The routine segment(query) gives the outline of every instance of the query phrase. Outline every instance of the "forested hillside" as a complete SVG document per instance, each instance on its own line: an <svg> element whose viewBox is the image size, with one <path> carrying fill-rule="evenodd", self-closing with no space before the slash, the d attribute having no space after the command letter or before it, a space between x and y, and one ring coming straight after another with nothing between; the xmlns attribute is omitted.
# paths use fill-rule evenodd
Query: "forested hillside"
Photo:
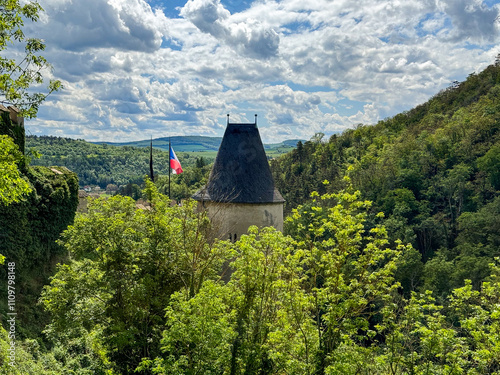
<svg viewBox="0 0 500 375"><path fill-rule="evenodd" d="M500 65L491 65L480 74L471 74L465 82L455 84L414 109L378 123L374 126L362 125L325 140L318 134L310 141L298 145L297 149L271 162L277 186L285 198L287 212L307 201L312 191L335 191L344 186L342 176L349 175L355 188L360 190L364 198L374 201L372 212L384 211L386 217L385 224L392 240L399 238L405 243L410 243L420 252L421 260L413 259L412 273L403 277L407 291L421 288L433 290L437 296L445 297L451 289L463 285L465 277L471 279L474 287L478 288L481 282L489 273L488 265L500 252ZM323 180L331 181L329 185L322 185Z"/></svg>
<svg viewBox="0 0 500 375"><path fill-rule="evenodd" d="M31 164L49 166L58 165L67 167L78 175L80 188L87 185L97 185L102 189L130 196L136 199L141 198L141 186L144 181L144 177L149 174L150 149L145 147L99 145L80 140L47 136L30 136L26 138L26 149L33 148L37 153L42 154L40 158L32 158ZM210 167L209 163L214 160L209 157L204 157L205 152L201 152L199 157L188 153L178 153L184 170L182 174L177 176L173 175L171 183L171 197L177 200L188 198L205 183ZM153 148L153 166L156 180L159 188L162 193L168 194L168 173L169 153L165 151Z"/></svg>
<svg viewBox="0 0 500 375"><path fill-rule="evenodd" d="M81 140L48 136L27 136L26 141L26 149L33 148L42 155L39 159L33 158L32 165L55 166L53 165L64 166L78 174L80 186L91 185L98 185L104 190L108 184L125 185L129 183L142 183L144 176L149 174L149 166L150 150L146 148L138 148L124 145L120 147L94 144ZM155 174L168 174L168 152L154 149L153 153ZM187 166L194 164L195 160L191 160L187 157L183 157L183 163Z"/></svg>
<svg viewBox="0 0 500 375"><path fill-rule="evenodd" d="M138 192L145 175L149 175L150 141L143 141L123 143L92 143L80 140L50 136L27 136L26 141L26 150L34 149L36 154L41 154L40 158L32 157L31 165L56 166L64 166L77 174L80 186L96 185L103 189L110 185L138 185L127 189ZM172 197L176 199L183 199L189 197L203 183L209 168L204 166L213 163L222 138L200 137L172 137L172 144L186 174L174 177L173 181ZM154 174L163 177L168 175L168 138L153 139L153 146ZM280 143L264 145L269 158L291 151L297 142L289 140ZM160 181L161 192L167 193L168 189L164 190L165 181Z"/></svg>

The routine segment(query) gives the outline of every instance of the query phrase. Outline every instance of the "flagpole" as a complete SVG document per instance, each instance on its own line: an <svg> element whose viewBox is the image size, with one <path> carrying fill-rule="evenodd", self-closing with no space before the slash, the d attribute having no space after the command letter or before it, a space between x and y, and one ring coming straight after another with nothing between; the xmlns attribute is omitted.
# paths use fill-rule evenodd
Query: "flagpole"
<svg viewBox="0 0 500 375"><path fill-rule="evenodd" d="M153 183L154 183L154 178L153 161L153 156L152 141L152 137L151 135L150 152L150 178Z"/></svg>
<svg viewBox="0 0 500 375"><path fill-rule="evenodd" d="M171 138L169 135L169 160L168 164L169 176L169 193L168 195L170 200L172 200L171 197L171 192L170 188L171 188L170 182L171 178L171 167L170 163L171 157Z"/></svg>

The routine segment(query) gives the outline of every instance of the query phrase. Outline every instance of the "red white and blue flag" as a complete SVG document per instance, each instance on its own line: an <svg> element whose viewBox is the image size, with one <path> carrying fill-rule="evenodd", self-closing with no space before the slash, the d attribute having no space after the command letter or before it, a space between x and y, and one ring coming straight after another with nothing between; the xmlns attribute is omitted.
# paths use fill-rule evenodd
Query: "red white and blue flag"
<svg viewBox="0 0 500 375"><path fill-rule="evenodd" d="M183 172L183 170L179 161L172 147L170 147L170 166L173 171L174 174L179 174Z"/></svg>

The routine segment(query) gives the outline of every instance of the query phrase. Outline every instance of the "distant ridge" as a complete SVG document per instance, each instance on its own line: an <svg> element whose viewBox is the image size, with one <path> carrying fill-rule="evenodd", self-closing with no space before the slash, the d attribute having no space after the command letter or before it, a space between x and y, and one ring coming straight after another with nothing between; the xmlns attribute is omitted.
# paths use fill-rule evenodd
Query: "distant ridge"
<svg viewBox="0 0 500 375"><path fill-rule="evenodd" d="M175 152L192 152L215 151L219 149L223 137L191 136L175 136L171 138L172 147L175 147ZM105 144L115 146L147 147L149 147L151 140L146 140L127 142L89 142L91 143L100 145ZM270 144L265 144L263 148L267 149L281 147L295 147L299 139L284 140L283 142ZM159 149L168 150L169 137L159 138L153 139L153 147ZM300 141L305 142L305 139Z"/></svg>
<svg viewBox="0 0 500 375"><path fill-rule="evenodd" d="M144 175L149 173L150 140L146 140L134 142L88 142L82 139L78 140L53 136L38 136L30 135L26 137L26 149L34 148L42 155L40 159L34 158L31 165L56 166L64 166L78 174L80 186L91 185L97 185L104 189L110 184L123 185L130 183L140 184L144 179ZM214 137L193 136L185 137L184 136L172 137L172 144L184 168L195 166L198 158L202 158L204 164L211 164L215 160L222 138ZM168 175L168 138L158 138L153 141L155 165L155 173L162 175ZM298 141L288 140L280 143L264 145L265 151L268 159L273 159L289 152L295 148Z"/></svg>

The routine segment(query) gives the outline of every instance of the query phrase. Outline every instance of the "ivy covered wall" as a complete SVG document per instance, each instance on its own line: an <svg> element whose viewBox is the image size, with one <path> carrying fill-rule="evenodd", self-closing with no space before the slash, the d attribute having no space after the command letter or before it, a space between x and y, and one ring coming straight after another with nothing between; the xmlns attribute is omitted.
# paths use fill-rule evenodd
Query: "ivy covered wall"
<svg viewBox="0 0 500 375"><path fill-rule="evenodd" d="M78 203L78 180L76 174L63 167L47 167L35 166L26 168L25 175L28 179L33 189L25 201L7 206L0 205L0 253L6 257L6 262L16 262L16 311L22 323L17 327L28 336L37 331L35 327L39 326L43 318L39 315L41 310L37 305L38 298L42 287L54 272L56 264L64 259L65 253L62 247L56 243L60 233L72 224ZM7 312L6 283L0 283L0 303L0 311ZM7 280L6 267L0 267L0 280Z"/></svg>
<svg viewBox="0 0 500 375"><path fill-rule="evenodd" d="M21 175L30 182L32 191L22 202L6 205L0 204L0 253L6 257L6 263L15 261L16 291L16 308L17 316L20 321L16 328L21 336L33 336L41 329L44 319L37 304L40 293L43 286L54 272L56 264L64 260L65 253L62 247L55 242L59 236L73 221L78 203L78 180L77 175L64 167L52 167L30 166L25 162L20 168ZM24 128L11 122L8 113L2 112L0 116L0 134L10 135L21 150L24 146ZM7 282L0 283L0 311L3 315L7 310ZM0 270L0 280L7 280L7 269L4 265Z"/></svg>

